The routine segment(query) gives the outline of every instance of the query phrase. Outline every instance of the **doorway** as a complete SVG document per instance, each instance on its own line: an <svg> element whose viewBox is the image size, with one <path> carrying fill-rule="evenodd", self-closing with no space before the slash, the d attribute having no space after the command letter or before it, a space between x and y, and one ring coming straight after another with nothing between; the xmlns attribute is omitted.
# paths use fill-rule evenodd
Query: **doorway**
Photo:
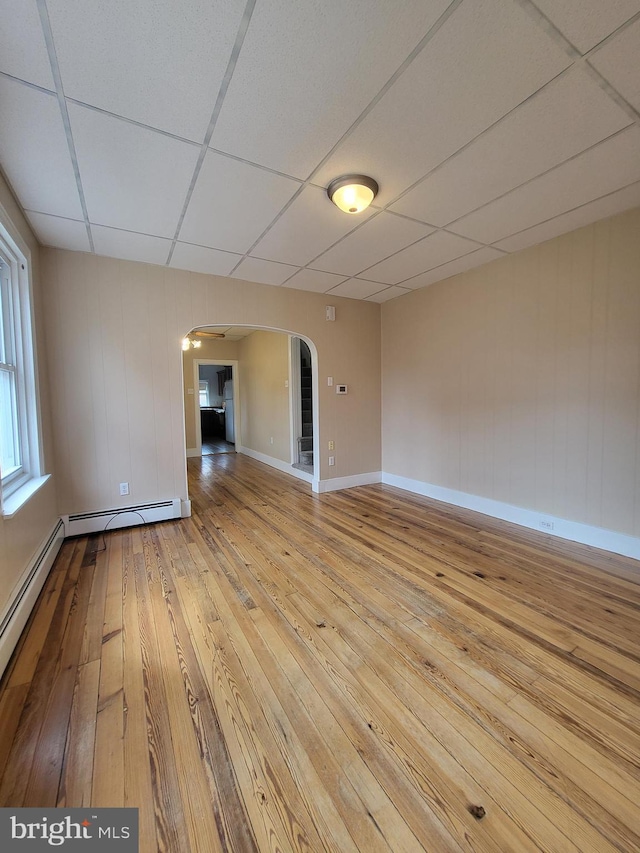
<svg viewBox="0 0 640 853"><path fill-rule="evenodd" d="M200 327L195 332L203 337L205 328L212 338L227 338L224 344L205 343L210 352L183 351L183 381L186 459L194 457L210 459L213 453L224 464L224 454L234 451L252 457L309 483L314 491L318 491L319 478L318 427L317 351L312 340L282 329L253 326L240 327L209 325ZM233 412L235 447L228 447L226 434L222 445L210 442L206 426L203 434L200 407L223 408L220 399L214 398L217 382L206 378L199 370L201 364L214 366L218 371L230 366L233 385ZM276 343L270 338L279 338L284 344ZM217 439L221 439L219 423ZM227 342L235 346L226 347Z"/></svg>
<svg viewBox="0 0 640 853"><path fill-rule="evenodd" d="M291 361L294 410L294 430L295 446L293 467L310 474L314 474L314 416L313 393L313 367L311 350L304 340L298 337L292 337L292 357Z"/></svg>
<svg viewBox="0 0 640 853"><path fill-rule="evenodd" d="M223 453L232 453L236 451L236 432L237 361L221 362L209 359L196 359L193 364L194 374L194 398L197 454L202 456Z"/></svg>

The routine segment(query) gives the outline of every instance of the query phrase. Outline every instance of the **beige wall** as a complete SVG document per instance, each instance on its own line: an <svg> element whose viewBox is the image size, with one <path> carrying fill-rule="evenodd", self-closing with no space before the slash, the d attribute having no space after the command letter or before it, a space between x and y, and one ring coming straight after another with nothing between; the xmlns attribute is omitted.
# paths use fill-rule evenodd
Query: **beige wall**
<svg viewBox="0 0 640 853"><path fill-rule="evenodd" d="M320 478L351 476L380 470L380 305L331 296L330 302L336 306L336 322L325 321L325 306L330 299L325 295L60 250L45 249L41 252L46 289L46 327L51 384L60 513L79 512L186 496L185 443L181 338L194 327L213 324L255 326L304 335L317 345L319 373L319 429L324 448L328 439L336 441L336 466L328 469L326 452L321 457ZM327 374L351 386L348 397L338 397L326 383ZM128 481L132 493L123 499L118 494L118 483Z"/></svg>
<svg viewBox="0 0 640 853"><path fill-rule="evenodd" d="M634 210L563 236L385 304L382 309L383 357L383 471L638 537L640 533L640 210Z"/></svg>
<svg viewBox="0 0 640 853"><path fill-rule="evenodd" d="M14 596L18 582L35 554L39 552L52 530L57 518L53 477L11 518L4 518L0 513L0 615ZM44 356L42 326L43 317L39 263L39 250L38 245L28 225L4 181L0 175L0 201L14 229L24 240L31 252L32 284L36 331L36 349L44 457L44 474L52 471L51 433L46 372L46 360Z"/></svg>
<svg viewBox="0 0 640 853"><path fill-rule="evenodd" d="M227 364L238 359L238 342L222 340L206 339L202 338L202 346L196 349L191 348L183 353L183 400L185 415L186 448L193 450L196 446L196 403L198 399L197 386L194 387L194 369L193 364L195 360L216 360L223 364ZM193 389L193 394L188 394L188 389Z"/></svg>
<svg viewBox="0 0 640 853"><path fill-rule="evenodd" d="M242 446L287 463L291 462L289 387L284 386L289 377L289 360L290 340L287 335L270 332L257 331L240 341L239 387L240 391L241 416L240 421Z"/></svg>

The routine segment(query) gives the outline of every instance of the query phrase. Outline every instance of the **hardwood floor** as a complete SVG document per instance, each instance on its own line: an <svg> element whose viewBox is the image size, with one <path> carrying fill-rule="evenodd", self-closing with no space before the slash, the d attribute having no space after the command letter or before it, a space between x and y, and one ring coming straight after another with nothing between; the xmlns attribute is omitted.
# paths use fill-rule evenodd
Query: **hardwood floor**
<svg viewBox="0 0 640 853"><path fill-rule="evenodd" d="M336 851L425 851L623 853L640 850L640 566L631 560L558 540L380 485L314 496L309 486L241 455L225 454L189 460L193 518L66 541L0 688L0 806L137 806L140 810L141 851Z"/></svg>
<svg viewBox="0 0 640 853"><path fill-rule="evenodd" d="M235 453L235 444L227 441L222 438L217 438L209 436L202 438L202 456L223 453Z"/></svg>

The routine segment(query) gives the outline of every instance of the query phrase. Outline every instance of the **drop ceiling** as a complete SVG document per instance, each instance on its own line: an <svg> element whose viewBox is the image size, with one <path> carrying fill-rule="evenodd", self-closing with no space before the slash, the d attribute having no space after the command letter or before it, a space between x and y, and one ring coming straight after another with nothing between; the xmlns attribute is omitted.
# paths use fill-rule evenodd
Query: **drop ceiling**
<svg viewBox="0 0 640 853"><path fill-rule="evenodd" d="M180 3L170 0L0 0L3 24L0 34L0 165L42 244L263 283L381 302L640 204L640 0L215 0ZM334 177L358 171L376 178L381 190L372 207L358 216L346 216L330 203L324 189Z"/></svg>

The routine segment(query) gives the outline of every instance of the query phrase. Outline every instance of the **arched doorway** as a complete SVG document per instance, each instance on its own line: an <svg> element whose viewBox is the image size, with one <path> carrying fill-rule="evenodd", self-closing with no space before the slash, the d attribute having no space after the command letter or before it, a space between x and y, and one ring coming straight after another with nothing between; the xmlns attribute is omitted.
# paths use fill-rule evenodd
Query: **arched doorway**
<svg viewBox="0 0 640 853"><path fill-rule="evenodd" d="M235 450L308 482L317 490L319 477L318 453L315 444L318 433L317 351L312 341L289 330L260 326L209 325L194 328L186 337L197 340L197 344L183 352L183 390L185 426L185 457L202 455L201 443L196 442L196 423L200 415L198 407L199 387L194 365L198 361L234 365Z"/></svg>

